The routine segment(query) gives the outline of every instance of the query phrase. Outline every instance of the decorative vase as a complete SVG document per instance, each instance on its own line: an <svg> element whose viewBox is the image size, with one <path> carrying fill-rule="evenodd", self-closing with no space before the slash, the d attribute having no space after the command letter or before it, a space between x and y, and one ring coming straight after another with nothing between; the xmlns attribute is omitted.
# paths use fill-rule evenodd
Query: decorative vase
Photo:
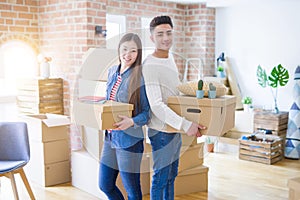
<svg viewBox="0 0 300 200"><path fill-rule="evenodd" d="M217 77L221 78L225 78L225 74L224 71L217 71Z"/></svg>
<svg viewBox="0 0 300 200"><path fill-rule="evenodd" d="M46 78L45 79L50 77L50 64L47 62L43 62L44 63L41 63L40 75L42 78Z"/></svg>
<svg viewBox="0 0 300 200"><path fill-rule="evenodd" d="M198 99L202 99L204 96L204 90L197 90L196 92L196 96Z"/></svg>
<svg viewBox="0 0 300 200"><path fill-rule="evenodd" d="M209 89L208 94L208 98L212 99L216 98L216 91L210 91Z"/></svg>

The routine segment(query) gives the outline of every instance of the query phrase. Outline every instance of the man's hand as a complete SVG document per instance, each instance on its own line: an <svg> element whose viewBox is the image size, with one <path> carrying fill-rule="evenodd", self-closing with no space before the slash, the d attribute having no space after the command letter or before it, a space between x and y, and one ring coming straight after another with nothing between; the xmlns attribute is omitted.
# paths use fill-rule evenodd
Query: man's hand
<svg viewBox="0 0 300 200"><path fill-rule="evenodd" d="M192 136L201 137L202 135L200 131L206 129L206 127L195 123L193 121L192 124L190 128L188 130L186 134L189 136Z"/></svg>
<svg viewBox="0 0 300 200"><path fill-rule="evenodd" d="M114 124L112 125L115 126L117 130L123 130L127 129L132 126L134 125L134 123L133 119L126 116L121 115L117 116L120 117L122 120L121 121Z"/></svg>

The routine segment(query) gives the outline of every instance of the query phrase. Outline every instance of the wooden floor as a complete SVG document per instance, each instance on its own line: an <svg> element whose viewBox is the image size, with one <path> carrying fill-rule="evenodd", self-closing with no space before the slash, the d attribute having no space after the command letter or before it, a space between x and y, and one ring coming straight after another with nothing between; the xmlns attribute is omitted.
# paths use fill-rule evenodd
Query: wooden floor
<svg viewBox="0 0 300 200"><path fill-rule="evenodd" d="M237 153L214 152L205 155L204 164L209 167L209 171L208 175L209 179L209 185L208 192L202 192L185 195L177 196L176 195L175 200L255 200L283 200L288 199L288 194L287 181L291 178L300 176L300 160L291 160L285 159L272 165L268 165L247 161L239 160ZM33 183L31 183L32 188L37 200L83 200L96 200L97 198L67 184L51 187L44 188ZM1 200L8 200L13 199L10 183L7 178L1 178L0 197ZM17 175L17 183L21 200L25 200L29 199L24 187L21 183L19 178ZM147 195L142 199L150 200L149 195Z"/></svg>

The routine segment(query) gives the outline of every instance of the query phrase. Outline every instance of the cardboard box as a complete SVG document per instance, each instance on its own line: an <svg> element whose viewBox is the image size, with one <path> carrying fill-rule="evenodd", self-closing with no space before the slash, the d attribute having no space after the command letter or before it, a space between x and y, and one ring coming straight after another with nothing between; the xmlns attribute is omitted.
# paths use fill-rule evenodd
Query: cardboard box
<svg viewBox="0 0 300 200"><path fill-rule="evenodd" d="M82 126L81 128L82 132L82 144L83 146L91 156L99 161L100 159L102 149L103 145L104 135L103 131L92 128L86 126Z"/></svg>
<svg viewBox="0 0 300 200"><path fill-rule="evenodd" d="M178 171L179 172L196 167L201 166L203 163L203 147L204 143L199 143L199 144L192 146L182 146L180 155Z"/></svg>
<svg viewBox="0 0 300 200"><path fill-rule="evenodd" d="M182 141L182 146L190 146L197 145L197 137L191 136L185 135L187 134L183 134L181 135Z"/></svg>
<svg viewBox="0 0 300 200"><path fill-rule="evenodd" d="M100 190L98 186L99 170L99 161L93 158L88 152L84 150L78 151L73 151L71 156L72 174L72 185L77 188L84 191L89 193L101 199L107 199L106 195ZM149 163L149 158L143 157L141 168L141 183L142 191L143 195L150 193L150 186ZM123 194L125 194L125 190L123 186L120 178L118 176L117 181L117 185L120 189Z"/></svg>
<svg viewBox="0 0 300 200"><path fill-rule="evenodd" d="M63 183L70 182L71 178L70 163L70 161L65 161L48 164L44 165L41 161L39 162L35 162L37 161L30 160L28 164L24 167L26 175L27 175L28 179L41 185L42 186L51 186Z"/></svg>
<svg viewBox="0 0 300 200"><path fill-rule="evenodd" d="M179 173L175 180L175 195L179 195L197 192L208 191L208 167L202 165L197 167L179 172Z"/></svg>
<svg viewBox="0 0 300 200"><path fill-rule="evenodd" d="M288 180L289 194L289 200L299 200L300 198L300 177L295 177L297 178L293 178Z"/></svg>
<svg viewBox="0 0 300 200"><path fill-rule="evenodd" d="M49 142L41 143L43 142L30 141L30 153L31 155L30 162L40 162L44 164L49 164L64 161L68 161L70 157L70 146L69 141L65 139L66 140L58 140Z"/></svg>
<svg viewBox="0 0 300 200"><path fill-rule="evenodd" d="M70 123L70 121L68 117L63 115L51 114L41 114L37 115L27 115L21 116L21 120L27 123L29 138L29 140L33 140L43 142L47 142L51 141L67 139L69 138L68 133L68 126Z"/></svg>
<svg viewBox="0 0 300 200"><path fill-rule="evenodd" d="M207 135L221 136L222 135L234 127L235 117L235 107L236 101L234 96L227 95L213 99L204 98L202 99L197 99L196 97L186 96L172 96L168 98L168 106L175 112L179 115L186 118L186 119L205 126L208 128L201 131L202 134ZM173 132L177 130L167 125L167 131Z"/></svg>
<svg viewBox="0 0 300 200"><path fill-rule="evenodd" d="M102 104L98 103L86 103L78 101L75 101L73 107L73 111L74 115L75 123L79 125L83 125L94 128L99 130L114 129L113 124L120 121L121 119L117 116L122 115L130 117L132 116L133 105L131 104L124 103L112 101L106 101L106 102Z"/></svg>

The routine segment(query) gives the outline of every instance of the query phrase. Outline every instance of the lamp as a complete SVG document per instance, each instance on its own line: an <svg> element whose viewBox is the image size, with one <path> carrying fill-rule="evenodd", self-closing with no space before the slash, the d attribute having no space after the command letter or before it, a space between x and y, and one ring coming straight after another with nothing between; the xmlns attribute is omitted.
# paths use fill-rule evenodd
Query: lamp
<svg viewBox="0 0 300 200"><path fill-rule="evenodd" d="M101 34L105 37L106 37L107 31L108 30L104 30L102 26L95 26L95 34Z"/></svg>

